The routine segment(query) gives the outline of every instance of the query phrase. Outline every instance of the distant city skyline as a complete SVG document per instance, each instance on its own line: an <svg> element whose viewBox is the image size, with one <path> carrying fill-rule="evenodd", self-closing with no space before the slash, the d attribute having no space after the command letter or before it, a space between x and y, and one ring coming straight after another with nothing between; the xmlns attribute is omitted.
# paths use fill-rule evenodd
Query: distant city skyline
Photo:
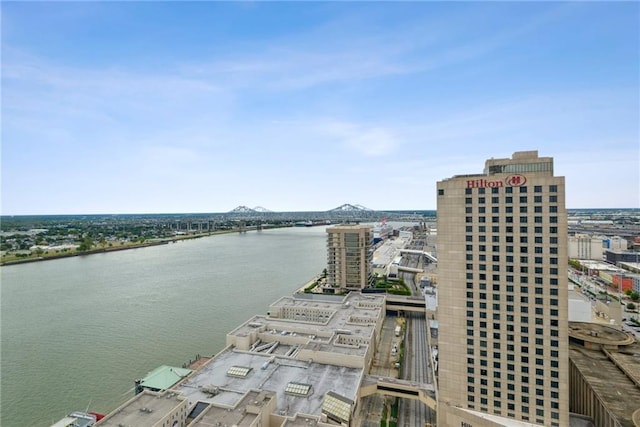
<svg viewBox="0 0 640 427"><path fill-rule="evenodd" d="M437 181L462 173L475 173L487 157L507 158L517 151L535 150L556 160L554 175L566 177L566 208L640 208L640 4L633 2L2 2L2 215L61 214L227 212L239 206L262 206L272 211L328 211L348 202L376 210L435 210Z"/></svg>

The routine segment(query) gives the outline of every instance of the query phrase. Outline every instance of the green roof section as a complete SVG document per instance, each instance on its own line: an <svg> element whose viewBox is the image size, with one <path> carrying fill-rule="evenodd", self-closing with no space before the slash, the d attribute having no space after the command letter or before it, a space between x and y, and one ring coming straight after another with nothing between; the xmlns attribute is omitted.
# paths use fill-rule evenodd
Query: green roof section
<svg viewBox="0 0 640 427"><path fill-rule="evenodd" d="M171 367L173 366L162 365L149 373L141 380L141 386L149 389L158 390L163 390L171 388L174 385L188 375L194 371L185 368Z"/></svg>

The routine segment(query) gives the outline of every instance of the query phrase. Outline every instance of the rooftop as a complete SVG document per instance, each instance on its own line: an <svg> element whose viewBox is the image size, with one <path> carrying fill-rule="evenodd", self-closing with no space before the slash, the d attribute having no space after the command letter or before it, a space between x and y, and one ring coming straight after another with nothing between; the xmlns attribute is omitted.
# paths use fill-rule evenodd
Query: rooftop
<svg viewBox="0 0 640 427"><path fill-rule="evenodd" d="M223 407L236 408L245 397L248 390L260 390L274 393L277 397L277 406L274 412L281 415L294 415L299 413L313 415L320 415L325 394L331 391L352 400L356 400L359 387L363 374L363 369L351 368L290 359L277 356L259 353L235 351L228 348L213 359L201 369L175 388L189 399L190 406L198 400ZM287 390L287 386L292 384L311 385L307 395L299 395ZM246 377L229 376L227 373L231 367L240 366L251 369Z"/></svg>
<svg viewBox="0 0 640 427"><path fill-rule="evenodd" d="M138 394L102 419L99 423L100 427L112 426L110 427L133 426L150 426L154 425L184 403L184 398L178 394L171 392L158 393L145 390Z"/></svg>
<svg viewBox="0 0 640 427"><path fill-rule="evenodd" d="M640 409L640 386L636 385L614 362L619 360L627 372L640 373L640 345L635 344L624 347L622 351L608 351L611 360L604 351L592 350L570 343L570 360L578 369L598 397L617 419L621 427L635 427L632 418L633 414Z"/></svg>
<svg viewBox="0 0 640 427"><path fill-rule="evenodd" d="M622 331L604 324L588 322L569 322L569 335L570 339L579 340L587 343L591 343L610 347L625 346L634 343L634 337Z"/></svg>
<svg viewBox="0 0 640 427"><path fill-rule="evenodd" d="M182 368L174 367L163 365L148 373L142 380L141 385L145 387L156 390L163 390L168 389L175 384L191 373L193 370Z"/></svg>

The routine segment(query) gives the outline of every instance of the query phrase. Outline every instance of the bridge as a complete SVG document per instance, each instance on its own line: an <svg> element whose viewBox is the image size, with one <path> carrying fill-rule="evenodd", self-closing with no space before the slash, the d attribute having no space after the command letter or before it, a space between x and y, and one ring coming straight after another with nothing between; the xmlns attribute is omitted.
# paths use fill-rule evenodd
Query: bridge
<svg viewBox="0 0 640 427"><path fill-rule="evenodd" d="M360 390L360 397L365 397L374 394L380 394L390 396L413 399L422 402L430 408L436 410L437 404L435 394L436 394L434 385L430 384L420 383L388 377L370 375L364 377Z"/></svg>
<svg viewBox="0 0 640 427"><path fill-rule="evenodd" d="M431 253L424 251L420 250L408 249L400 249L400 254L405 253L422 255L432 262L437 263L437 258L432 255Z"/></svg>
<svg viewBox="0 0 640 427"><path fill-rule="evenodd" d="M409 297L405 296L397 295L393 295L389 294L386 298L386 311L396 311L411 312L424 313L426 316L426 306L424 298Z"/></svg>
<svg viewBox="0 0 640 427"><path fill-rule="evenodd" d="M425 271L422 269L412 267L404 266L399 266L401 265L397 266L398 271L403 271L417 273L421 273Z"/></svg>

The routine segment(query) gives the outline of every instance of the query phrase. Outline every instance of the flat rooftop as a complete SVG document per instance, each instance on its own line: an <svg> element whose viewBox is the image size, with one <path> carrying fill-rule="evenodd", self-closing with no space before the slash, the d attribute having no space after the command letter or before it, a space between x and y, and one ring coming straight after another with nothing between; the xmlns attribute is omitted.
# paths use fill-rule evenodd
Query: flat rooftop
<svg viewBox="0 0 640 427"><path fill-rule="evenodd" d="M131 426L149 426L154 425L183 403L184 397L172 392L166 393L159 393L144 391L131 399L109 414L99 422L100 427L108 426L112 427Z"/></svg>
<svg viewBox="0 0 640 427"><path fill-rule="evenodd" d="M259 415L256 411L247 410L248 407L260 408L266 405L274 397L272 393L257 391L248 391L234 408L230 408L211 406L211 405L202 412L189 426L194 427L229 426L247 427L251 426Z"/></svg>
<svg viewBox="0 0 640 427"><path fill-rule="evenodd" d="M621 427L634 427L632 420L632 414L640 408L640 389L616 364L611 361L603 351L586 349L575 344L570 344L570 360L575 365L594 391L617 419ZM640 373L640 345L635 344L624 347L620 352L614 351L609 352L614 360L623 359L622 362L628 372Z"/></svg>
<svg viewBox="0 0 640 427"><path fill-rule="evenodd" d="M274 393L277 397L276 414L291 416L297 414L320 415L325 394L330 391L355 401L363 375L363 369L351 368L290 359L261 353L235 351L228 347L184 382L173 388L189 399L189 406L201 401L223 407L233 408L239 405L248 391L257 390ZM291 390L305 390L306 385L310 386L306 395L295 395ZM234 372L243 371L247 376L228 375L232 367Z"/></svg>
<svg viewBox="0 0 640 427"><path fill-rule="evenodd" d="M384 315L385 296L381 295L365 295L351 292L343 300L333 301L313 300L291 297L283 297L271 305L268 316L255 316L230 332L227 336L233 338L242 338L249 337L259 331L264 342L282 342L279 351L288 349L283 343L311 349L351 355L365 356L370 340L374 338L376 324ZM358 337L360 344L356 346L341 346L341 336Z"/></svg>
<svg viewBox="0 0 640 427"><path fill-rule="evenodd" d="M627 333L604 324L589 322L569 322L569 337L574 339L606 346L624 346L632 344L634 341L634 337Z"/></svg>

